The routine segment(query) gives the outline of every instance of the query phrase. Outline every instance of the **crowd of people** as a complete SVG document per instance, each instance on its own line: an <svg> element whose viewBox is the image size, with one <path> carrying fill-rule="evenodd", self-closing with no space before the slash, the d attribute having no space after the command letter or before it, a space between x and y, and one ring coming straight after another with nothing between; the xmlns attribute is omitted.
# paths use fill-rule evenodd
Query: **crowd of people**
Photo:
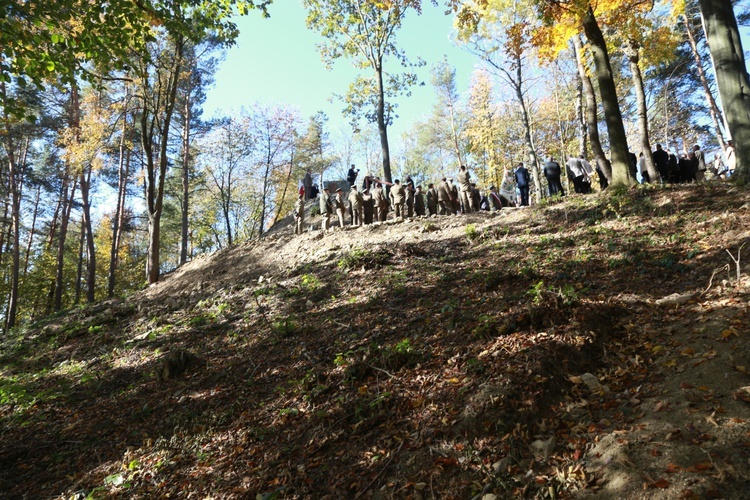
<svg viewBox="0 0 750 500"><path fill-rule="evenodd" d="M472 180L467 166L461 165L455 179L443 177L437 184L429 183L426 190L407 176L403 183L398 179L390 183L370 175L365 176L360 189L355 185L359 172L353 164L347 173L348 193L345 199L342 187L330 188L326 185L320 193L309 171L305 174L294 209L295 233L302 233L304 228L305 202L317 198L322 230L330 229L335 215L340 227L346 225L347 212L351 226L387 221L389 212L393 212L396 220L415 216L452 215L483 210L492 211L511 206L529 206L531 175L523 163L519 163L511 172L505 171L502 189L492 186L483 194ZM732 142L728 141L725 162L719 157L709 165L705 160L704 153L697 145L688 153L679 157L666 151L658 144L652 154L653 162L660 179L651 180L642 155L638 158L630 153L630 174L640 182L661 182L674 183L704 180L707 171L716 176L726 178L733 174L736 163ZM595 168L582 155L570 157L565 163L565 171L575 193L586 194L592 191L592 182L597 179L601 190L608 186L607 178L597 164ZM550 155L541 170L546 180L548 196L566 196L563 184L563 167Z"/></svg>
<svg viewBox="0 0 750 500"><path fill-rule="evenodd" d="M316 193L318 200L318 209L322 220L321 229L326 230L331 228L333 222L337 220L340 227L345 226L348 214L349 224L354 226L386 221L389 213L393 212L396 220L417 216L444 215L452 215L483 210L491 211L514 205L514 200L507 193L502 193L493 185L486 194L482 194L473 181L467 167L462 165L455 178L442 178L438 184L429 183L426 190L407 176L403 183L398 178L391 183L369 175L364 178L360 189L355 182L359 171L352 166L347 176L349 185L348 194L345 198L343 187L330 188L324 185L322 192ZM294 209L295 227L295 235L304 232L305 206L306 200L313 199L312 194L317 186L312 183L308 173L303 180ZM527 170L525 174L526 190L526 204L528 204L528 194L529 176Z"/></svg>

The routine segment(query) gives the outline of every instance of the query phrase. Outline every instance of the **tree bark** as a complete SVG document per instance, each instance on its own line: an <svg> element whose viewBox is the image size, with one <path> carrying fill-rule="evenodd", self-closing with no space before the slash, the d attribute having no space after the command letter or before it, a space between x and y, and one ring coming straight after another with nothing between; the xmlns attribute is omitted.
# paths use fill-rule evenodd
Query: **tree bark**
<svg viewBox="0 0 750 500"><path fill-rule="evenodd" d="M187 262L188 251L189 221L189 216L190 172L190 162L191 158L190 151L190 134L191 108L190 89L188 89L184 105L184 118L182 134L182 191L181 218L181 236L180 263L181 265Z"/></svg>
<svg viewBox="0 0 750 500"><path fill-rule="evenodd" d="M141 138L143 150L146 157L146 174L145 185L148 219L148 242L146 272L149 284L158 283L160 275L160 223L163 212L163 203L168 161L169 132L174 109L179 78L183 60L184 39L178 37L174 42L174 53L166 71L167 75L158 75L157 78L167 78L162 88L157 89L159 96L153 109L148 110L148 103L144 102L141 118ZM154 145L159 147L158 153L154 151ZM144 77L148 81L148 74Z"/></svg>
<svg viewBox="0 0 750 500"><path fill-rule="evenodd" d="M113 222L112 242L110 252L110 258L108 276L108 282L107 297L113 297L116 283L116 271L118 266L120 242L121 238L128 178L129 178L130 152L125 150L125 140L127 133L127 111L123 118L123 125L122 134L120 139L119 152L118 185L118 195L115 216Z"/></svg>
<svg viewBox="0 0 750 500"><path fill-rule="evenodd" d="M605 40L594 14L593 10L590 5L588 11L583 20L584 32L589 42L594 59L597 79L608 131L612 161L612 184L616 186L630 186L636 183L629 170L629 153L625 131Z"/></svg>
<svg viewBox="0 0 750 500"><path fill-rule="evenodd" d="M579 36L574 36L573 39L579 76L582 86L586 104L585 113L589 140L596 163L599 168L604 174L608 182L612 182L612 170L610 161L606 157L602 148L598 130L597 103L593 85L587 73L583 59L583 46Z"/></svg>
<svg viewBox="0 0 750 500"><path fill-rule="evenodd" d="M84 256L84 248L86 237L86 227L84 221L84 215L81 219L79 244L77 269L75 285L75 293L74 304L77 305L80 303L80 299L82 286L82 280Z"/></svg>
<svg viewBox="0 0 750 500"><path fill-rule="evenodd" d="M91 205L89 196L90 191L91 167L90 165L81 172L80 179L82 201L83 207L82 223L85 227L87 254L88 254L86 279L87 291L86 299L88 303L93 303L95 299L96 267L96 255L92 221L91 218Z"/></svg>
<svg viewBox="0 0 750 500"><path fill-rule="evenodd" d="M35 200L31 227L30 229L26 247L23 272L24 278L26 275L28 270L28 266L30 255L30 253L36 228L36 224L38 216L38 212L40 201L40 194L41 186L38 186L37 189Z"/></svg>
<svg viewBox="0 0 750 500"><path fill-rule="evenodd" d="M66 197L63 202L58 239L56 266L56 276L54 288L54 294L53 309L58 312L62 307L62 295L64 287L64 264L65 246L69 221L75 194L77 187L77 181L74 180L70 190L69 197L66 189Z"/></svg>
<svg viewBox="0 0 750 500"><path fill-rule="evenodd" d="M658 182L660 175L657 170L652 155L652 150L650 145L648 127L647 105L642 76L639 64L639 53L640 47L637 41L630 39L625 49L625 52L629 62L632 78L635 90L637 108L638 124L640 149L643 154L646 167L650 182Z"/></svg>
<svg viewBox="0 0 750 500"><path fill-rule="evenodd" d="M389 146L387 131L387 125L385 117L385 101L382 62L382 58L375 66L377 85L377 107L376 111L377 123L381 146L383 166L383 172L385 180L391 184L392 180Z"/></svg>
<svg viewBox="0 0 750 500"><path fill-rule="evenodd" d="M731 0L699 0L703 25L714 66L720 96L731 136L734 144L737 163L734 178L743 183L750 183L750 80L745 66L744 53Z"/></svg>
<svg viewBox="0 0 750 500"><path fill-rule="evenodd" d="M702 59L697 47L697 43L693 34L690 23L687 16L683 15L683 19L685 23L689 43L701 84L703 88L710 115L712 119L716 133L717 138L721 146L723 152L726 152L726 145L723 134L723 125L722 127L723 118L709 85L705 72Z"/></svg>
<svg viewBox="0 0 750 500"><path fill-rule="evenodd" d="M587 123L584 110L585 106L583 87L583 83L581 78L579 78L576 87L576 119L578 127L579 151L579 155L588 158L588 151L586 138L587 134ZM577 51L574 47L574 51L577 52Z"/></svg>

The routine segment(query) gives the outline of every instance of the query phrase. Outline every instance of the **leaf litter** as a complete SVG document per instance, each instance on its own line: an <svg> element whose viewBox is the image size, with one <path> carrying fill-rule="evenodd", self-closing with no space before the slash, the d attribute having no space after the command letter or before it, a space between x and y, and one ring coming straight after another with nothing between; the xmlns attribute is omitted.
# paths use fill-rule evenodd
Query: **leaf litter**
<svg viewBox="0 0 750 500"><path fill-rule="evenodd" d="M426 219L293 237L289 226L276 229L265 238L196 259L127 301L107 301L45 319L5 340L2 353L0 495L9 498L159 498L189 496L224 498L580 498L744 498L750 486L750 405L747 310L750 293L747 266L741 266L740 281L722 268L749 238L747 193L724 185L653 188L564 200L529 209Z"/></svg>

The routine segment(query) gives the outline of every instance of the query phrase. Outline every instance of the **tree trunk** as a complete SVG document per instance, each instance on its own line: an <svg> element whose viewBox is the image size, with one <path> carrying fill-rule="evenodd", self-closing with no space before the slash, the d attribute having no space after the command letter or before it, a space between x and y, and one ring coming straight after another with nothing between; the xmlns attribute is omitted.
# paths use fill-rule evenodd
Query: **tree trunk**
<svg viewBox="0 0 750 500"><path fill-rule="evenodd" d="M583 59L583 46L579 36L574 36L573 39L575 50L579 77L582 85L586 105L585 110L585 114L590 145L597 165L604 174L609 183L612 179L612 170L610 161L606 157L602 148L598 128L597 103L593 85L587 73Z"/></svg>
<svg viewBox="0 0 750 500"><path fill-rule="evenodd" d="M701 84L703 88L710 114L716 131L716 135L723 152L726 152L726 144L724 140L722 123L723 121L722 113L719 109L708 82L703 65L702 59L698 49L696 41L692 31L690 23L686 15L682 15L685 25L689 43Z"/></svg>
<svg viewBox="0 0 750 500"><path fill-rule="evenodd" d="M146 158L146 166L147 170L145 182L146 198L149 225L148 232L149 238L147 254L146 273L149 284L158 283L160 275L160 223L163 212L163 205L164 193L168 163L169 137L171 121L173 115L179 78L183 60L184 40L179 38L174 41L175 46L173 57L167 74L162 76L167 79L165 86L164 93L157 98L157 105L163 98L163 102L152 110L149 122L149 113L145 102L141 115L141 124L142 132L141 137L142 145ZM154 144L158 140L158 158L155 158ZM154 137L154 129L159 137ZM157 89L159 93L163 90Z"/></svg>
<svg viewBox="0 0 750 500"><path fill-rule="evenodd" d="M590 5L588 11L583 20L583 28L590 45L594 60L601 99L608 131L612 161L612 184L616 186L630 186L636 183L629 170L629 153L625 131L605 40L594 14L593 10Z"/></svg>
<svg viewBox="0 0 750 500"><path fill-rule="evenodd" d="M87 294L86 299L88 303L93 303L95 299L96 267L96 258L93 225L91 220L90 201L89 196L91 172L91 167L90 165L81 172L80 179L81 191L83 207L82 223L85 227L86 239L86 244L88 256L87 265L87 276L86 280L87 288Z"/></svg>
<svg viewBox="0 0 750 500"><path fill-rule="evenodd" d="M588 151L586 138L587 134L587 126L586 117L584 111L585 102L584 100L583 83L580 77L577 81L576 90L577 90L576 97L576 119L578 127L579 151L579 155L588 158ZM576 52L578 51L574 48Z"/></svg>
<svg viewBox="0 0 750 500"><path fill-rule="evenodd" d="M78 254L78 260L75 287L75 293L74 304L77 305L80 303L80 299L82 286L82 280L84 256L84 252L86 236L86 227L84 221L84 217L82 214L80 228L80 234Z"/></svg>
<svg viewBox="0 0 750 500"><path fill-rule="evenodd" d="M187 262L188 248L188 234L189 215L190 161L191 157L190 152L190 133L191 109L190 90L185 98L184 109L184 118L182 136L182 193L181 216L181 236L180 263L181 265Z"/></svg>
<svg viewBox="0 0 750 500"><path fill-rule="evenodd" d="M292 150L290 158L289 168L283 190L281 198L276 215L274 220L278 221L280 217L282 208L283 208L285 199L293 172L294 164L294 146L292 146Z"/></svg>
<svg viewBox="0 0 750 500"><path fill-rule="evenodd" d="M734 145L737 164L734 178L743 183L750 183L750 80L745 66L744 53L731 0L699 0L703 25L714 66L719 92L729 129Z"/></svg>
<svg viewBox="0 0 750 500"><path fill-rule="evenodd" d="M130 151L125 151L125 140L127 129L127 112L123 118L123 127L119 150L118 187L118 195L115 216L113 222L113 229L108 276L108 284L107 297L113 297L116 283L116 271L118 266L120 242L121 238L124 213L125 200L127 191L127 183L129 175L130 157Z"/></svg>
<svg viewBox="0 0 750 500"><path fill-rule="evenodd" d="M387 133L387 124L385 118L385 102L383 76L382 63L381 59L375 67L376 74L378 95L377 100L377 108L376 112L378 129L381 145L384 178L388 183L392 182L390 159L389 145Z"/></svg>
<svg viewBox="0 0 750 500"><path fill-rule="evenodd" d="M77 184L74 180L69 196L63 202L58 240L57 256L56 263L56 277L54 287L54 294L53 309L58 312L62 307L62 298L64 278L64 266L65 246L69 221Z"/></svg>
<svg viewBox="0 0 750 500"><path fill-rule="evenodd" d="M41 186L38 186L36 195L35 200L31 227L30 229L26 247L23 272L24 277L26 276L28 269L29 257L30 259L30 253L36 228L36 224L38 216L38 212L40 201L40 194Z"/></svg>
<svg viewBox="0 0 750 500"><path fill-rule="evenodd" d="M640 47L637 41L630 39L625 49L626 56L628 57L632 78L635 89L637 108L639 139L640 147L643 154L646 167L650 182L658 182L660 175L657 170L652 155L652 151L649 139L647 109L646 98L643 83L642 76L639 65L639 53Z"/></svg>

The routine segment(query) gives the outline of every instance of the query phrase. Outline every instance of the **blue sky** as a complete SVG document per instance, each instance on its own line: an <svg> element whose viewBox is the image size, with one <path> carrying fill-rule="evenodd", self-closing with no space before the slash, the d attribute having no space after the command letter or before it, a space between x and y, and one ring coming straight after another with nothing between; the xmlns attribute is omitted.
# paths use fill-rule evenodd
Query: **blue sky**
<svg viewBox="0 0 750 500"><path fill-rule="evenodd" d="M235 46L229 49L216 75L214 87L208 92L204 117L227 113L232 109L258 102L288 105L298 110L303 120L322 109L329 118L328 131L348 130L348 120L341 115L343 104L332 95L344 93L357 73L350 60L342 59L336 61L331 71L325 69L316 46L323 39L318 33L308 30L305 24L306 13L299 0L278 0L270 6L271 19L263 19L258 12L251 11L249 15L237 19L240 35ZM397 35L397 43L413 61L419 56L428 64L417 71L425 86L414 87L412 96L398 98L397 118L389 129L393 153L397 151L400 135L422 117L429 114L436 98L430 82L430 68L445 58L456 70L458 89L462 93L467 90L476 64L476 58L451 40L453 17L444 15L444 8L424 1L424 13L420 16L411 11ZM744 50L750 49L747 27L742 30Z"/></svg>
<svg viewBox="0 0 750 500"><path fill-rule="evenodd" d="M240 34L236 46L228 50L225 60L217 73L215 87L209 91L204 108L206 116L259 102L283 104L297 108L304 119L321 110L328 114L330 127L335 128L349 122L340 115L344 104L334 98L330 103L333 94L344 94L357 72L350 61L342 58L335 63L331 71L325 69L316 46L323 39L318 33L308 30L305 24L306 13L298 0L281 0L270 5L271 19L264 19L255 12L237 19ZM407 15L404 25L397 35L397 42L406 52L409 59L423 58L428 65L417 70L425 86L413 88L413 96L399 98L398 117L388 132L394 138L421 116L430 112L435 99L434 92L430 84L430 68L446 57L449 63L456 68L459 91L464 92L468 87L474 65L474 57L451 41L452 16L445 16L443 8L426 3L422 16L412 12Z"/></svg>

